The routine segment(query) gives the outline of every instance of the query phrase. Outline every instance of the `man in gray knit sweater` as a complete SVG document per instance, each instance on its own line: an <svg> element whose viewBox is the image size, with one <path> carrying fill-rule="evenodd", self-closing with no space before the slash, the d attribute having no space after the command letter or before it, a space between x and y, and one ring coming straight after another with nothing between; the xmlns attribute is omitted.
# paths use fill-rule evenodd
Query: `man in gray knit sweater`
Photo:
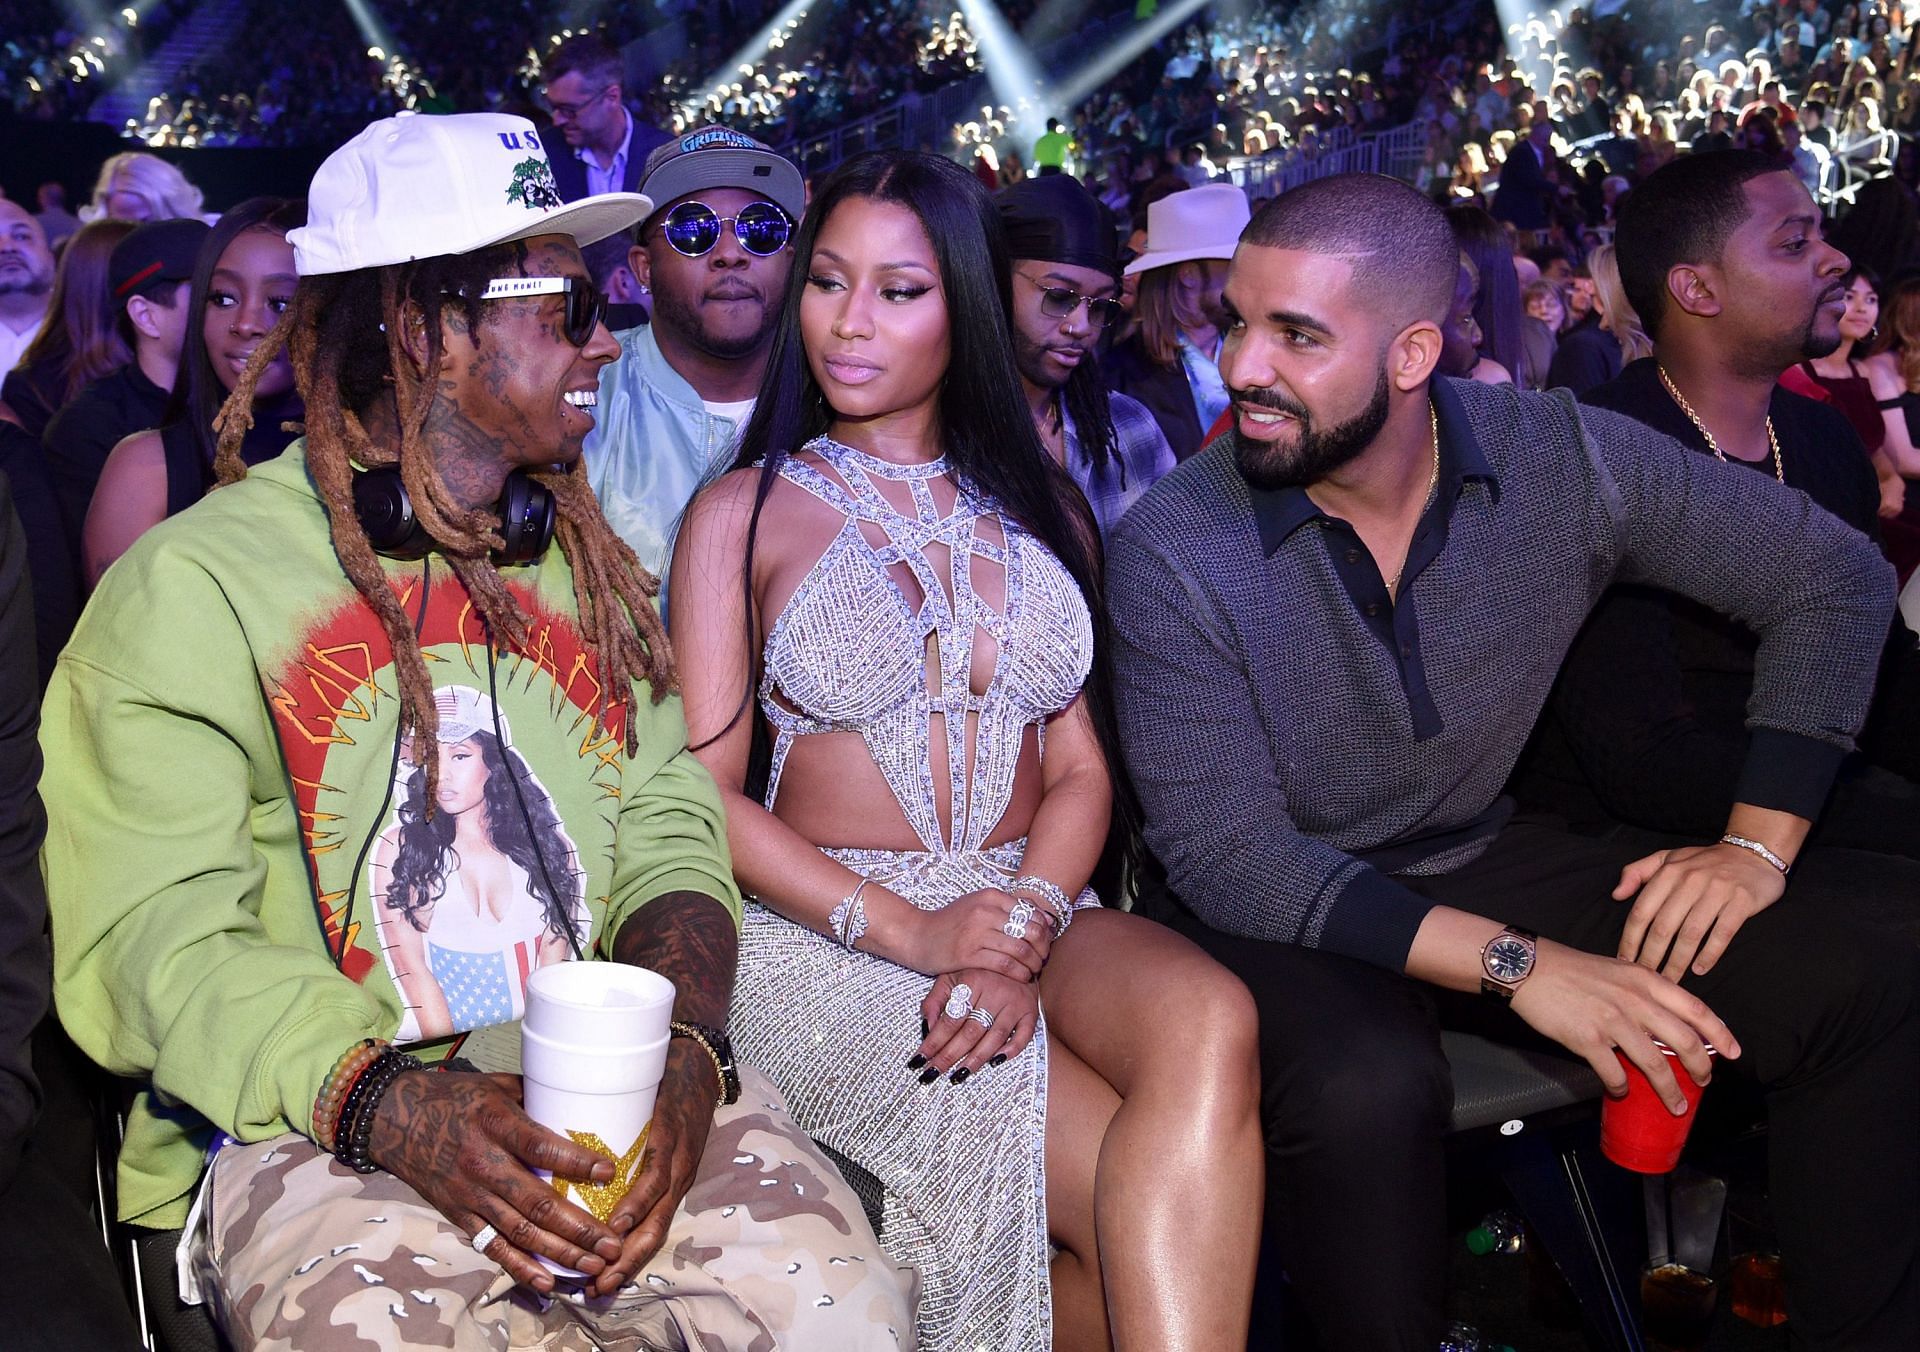
<svg viewBox="0 0 1920 1352"><path fill-rule="evenodd" d="M1892 574L1868 541L1792 489L1686 450L1629 419L1549 395L1434 379L1457 261L1444 215L1406 185L1354 175L1306 184L1265 207L1243 235L1225 292L1233 318L1221 364L1236 409L1235 430L1161 481L1114 532L1109 560L1121 729L1153 848L1178 902L1170 918L1245 979L1261 1009L1270 1238L1299 1305L1329 1348L1432 1349L1443 1327L1443 1141L1452 1097L1432 989L1484 993L1624 1087L1616 1046L1677 1106L1683 1101L1658 1038L1698 1082L1718 1068L1757 1080L1769 1102L1773 1194L1797 1334L1808 1348L1905 1348L1920 1319L1920 982L1915 955L1797 903L1787 872L1864 715L1892 604ZM1723 610L1760 635L1748 762L1721 842L1639 858L1515 814L1501 790L1585 615L1614 580L1647 581ZM1752 288L1832 329L1831 250L1780 247L1755 266L1690 268L1687 283Z"/></svg>

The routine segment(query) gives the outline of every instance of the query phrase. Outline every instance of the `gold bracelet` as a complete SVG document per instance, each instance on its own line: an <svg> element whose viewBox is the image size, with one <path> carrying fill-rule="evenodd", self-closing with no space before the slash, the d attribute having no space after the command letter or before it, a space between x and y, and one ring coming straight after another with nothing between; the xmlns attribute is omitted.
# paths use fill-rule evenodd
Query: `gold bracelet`
<svg viewBox="0 0 1920 1352"><path fill-rule="evenodd" d="M727 1103L727 1079L721 1057L702 1030L691 1024L673 1020L670 1024L670 1033L684 1037L699 1046L711 1061L717 1080L716 1110Z"/></svg>

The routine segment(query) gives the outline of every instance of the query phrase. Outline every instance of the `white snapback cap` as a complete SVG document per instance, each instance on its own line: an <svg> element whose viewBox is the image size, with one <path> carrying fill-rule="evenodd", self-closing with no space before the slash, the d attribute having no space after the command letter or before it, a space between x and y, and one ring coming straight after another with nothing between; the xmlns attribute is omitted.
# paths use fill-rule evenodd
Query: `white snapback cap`
<svg viewBox="0 0 1920 1352"><path fill-rule="evenodd" d="M650 198L638 193L610 193L562 203L539 132L523 117L492 113L429 115L408 113L374 122L327 158L316 174L309 193L307 224L288 233L300 277L339 273L461 253L547 233L567 235L584 247L637 224L653 212Z"/></svg>

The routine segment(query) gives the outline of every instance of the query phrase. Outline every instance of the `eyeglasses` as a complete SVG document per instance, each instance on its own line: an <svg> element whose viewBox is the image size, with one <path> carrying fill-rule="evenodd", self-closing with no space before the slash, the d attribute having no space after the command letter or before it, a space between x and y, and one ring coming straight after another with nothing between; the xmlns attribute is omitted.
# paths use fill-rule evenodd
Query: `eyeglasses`
<svg viewBox="0 0 1920 1352"><path fill-rule="evenodd" d="M491 279L478 299L485 300L515 299L547 295L563 295L565 300L564 333L568 342L577 347L584 347L592 338L597 328L604 319L607 303L606 298L585 279L573 277L514 277Z"/></svg>
<svg viewBox="0 0 1920 1352"><path fill-rule="evenodd" d="M547 97L544 90L541 95L541 102L554 117L569 120L577 118L582 110L598 100L614 86L610 85L602 87L580 101L572 103L556 102Z"/></svg>
<svg viewBox="0 0 1920 1352"><path fill-rule="evenodd" d="M793 228L793 221L782 208L771 202L753 202L742 208L736 216L723 217L702 201L681 202L666 214L663 224L663 232L668 243L677 253L694 258L705 256L719 243L723 227L731 224L736 239L745 251L758 257L773 256L788 244Z"/></svg>
<svg viewBox="0 0 1920 1352"><path fill-rule="evenodd" d="M1035 280L1023 274L1017 274L1041 291L1041 308L1044 314L1057 318L1068 318L1083 302L1087 308L1089 322L1098 328L1107 328L1120 318L1123 308L1119 300L1111 298L1096 299L1069 288L1053 286Z"/></svg>

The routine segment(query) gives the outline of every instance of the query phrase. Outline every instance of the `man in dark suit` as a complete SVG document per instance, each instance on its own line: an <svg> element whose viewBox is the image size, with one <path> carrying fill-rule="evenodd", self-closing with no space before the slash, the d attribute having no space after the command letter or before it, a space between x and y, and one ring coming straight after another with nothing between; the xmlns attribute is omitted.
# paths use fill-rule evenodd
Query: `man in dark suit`
<svg viewBox="0 0 1920 1352"><path fill-rule="evenodd" d="M1552 124L1537 106L1534 120L1525 139L1516 143L1506 157L1490 212L1495 218L1509 223L1522 232L1544 231L1549 224L1549 211L1557 190L1550 174L1554 159L1550 145Z"/></svg>
<svg viewBox="0 0 1920 1352"><path fill-rule="evenodd" d="M635 191L649 152L670 139L669 134L637 118L624 104L622 55L597 34L581 34L556 45L542 62L542 100L565 147L549 146L554 180L562 199L569 202L600 193Z"/></svg>

